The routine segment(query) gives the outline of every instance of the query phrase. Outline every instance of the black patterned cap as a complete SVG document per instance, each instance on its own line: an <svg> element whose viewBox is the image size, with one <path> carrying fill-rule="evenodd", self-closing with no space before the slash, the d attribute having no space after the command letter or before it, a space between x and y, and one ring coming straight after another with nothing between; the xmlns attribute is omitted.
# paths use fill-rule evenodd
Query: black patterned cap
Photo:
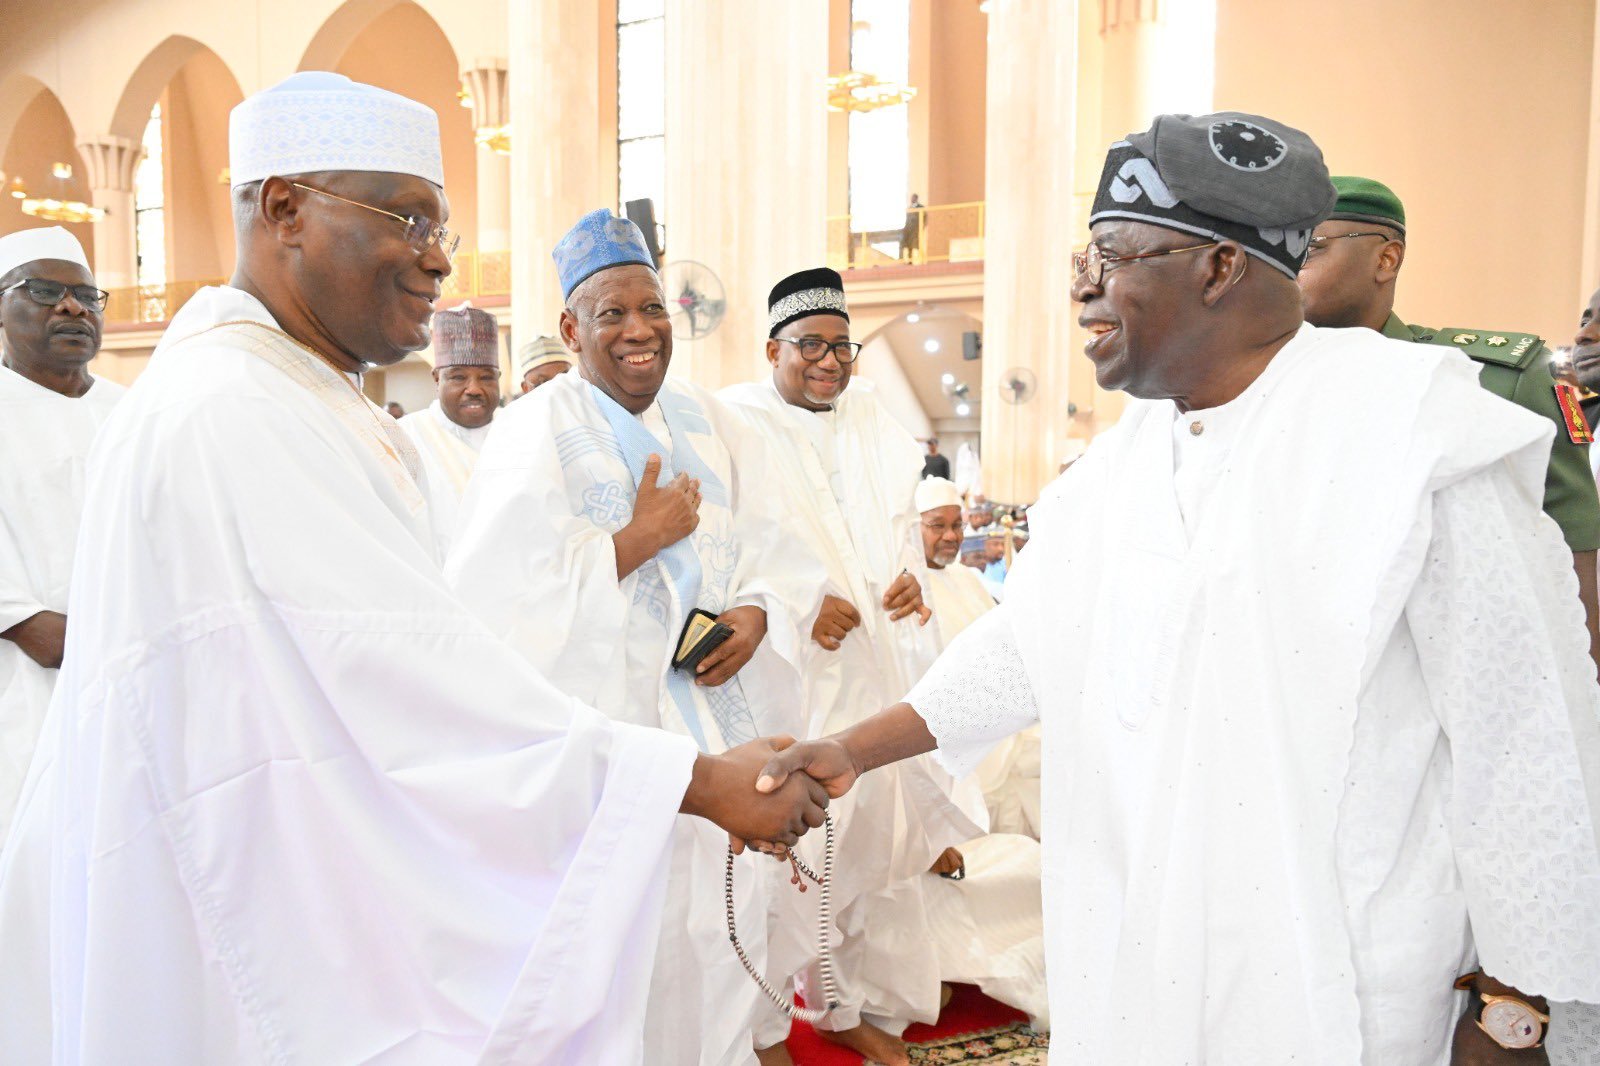
<svg viewBox="0 0 1600 1066"><path fill-rule="evenodd" d="M823 267L804 270L790 275L774 286L769 295L769 338L775 337L782 328L797 319L820 313L833 314L849 320L842 278L838 272L830 268Z"/></svg>
<svg viewBox="0 0 1600 1066"><path fill-rule="evenodd" d="M1338 197L1319 149L1306 133L1262 116L1231 111L1200 116L1170 114L1158 116L1151 128L1110 146L1089 223L1117 218L1140 221L1212 239L1237 241L1251 254L1294 278L1303 262L1312 230L1329 216Z"/></svg>

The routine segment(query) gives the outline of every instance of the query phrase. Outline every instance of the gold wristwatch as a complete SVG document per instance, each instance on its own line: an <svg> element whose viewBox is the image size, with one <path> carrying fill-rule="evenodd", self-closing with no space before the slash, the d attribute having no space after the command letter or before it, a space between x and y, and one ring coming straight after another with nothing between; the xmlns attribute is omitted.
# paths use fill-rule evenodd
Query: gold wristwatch
<svg viewBox="0 0 1600 1066"><path fill-rule="evenodd" d="M1478 994L1481 1001L1475 1021L1478 1027L1500 1047L1510 1050L1537 1048L1541 1046L1550 1018L1525 1000L1511 995L1493 995L1479 990L1477 983L1482 971L1475 971L1457 978L1455 988Z"/></svg>

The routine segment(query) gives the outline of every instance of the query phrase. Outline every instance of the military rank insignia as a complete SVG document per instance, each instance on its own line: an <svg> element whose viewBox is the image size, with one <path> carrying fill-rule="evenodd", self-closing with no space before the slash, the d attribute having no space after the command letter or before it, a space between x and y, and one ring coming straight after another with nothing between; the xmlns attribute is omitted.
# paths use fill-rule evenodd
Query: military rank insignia
<svg viewBox="0 0 1600 1066"><path fill-rule="evenodd" d="M1594 436L1581 407L1577 387L1565 381L1558 381L1554 385L1557 400L1570 441L1575 444L1591 444L1594 440Z"/></svg>

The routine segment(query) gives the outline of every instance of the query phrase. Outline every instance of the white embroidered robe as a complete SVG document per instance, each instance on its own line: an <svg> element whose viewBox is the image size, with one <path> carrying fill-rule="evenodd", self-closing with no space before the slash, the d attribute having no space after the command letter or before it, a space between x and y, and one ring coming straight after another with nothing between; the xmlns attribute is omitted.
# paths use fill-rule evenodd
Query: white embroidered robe
<svg viewBox="0 0 1600 1066"><path fill-rule="evenodd" d="M1368 330L1319 330L1306 326L1241 397L1219 409L1177 415L1171 402L1138 403L1042 496L1004 604L963 632L908 699L932 728L951 772L971 770L995 741L1038 720L1043 726L1044 889L1053 1050L1075 1060L1159 1066L1289 1060L1332 1066L1444 1066L1462 1001L1451 982L1478 962L1498 978L1557 1000L1600 1000L1600 861L1584 764L1594 771L1600 704L1568 551L1539 506L1551 427L1479 389L1473 366L1458 355L1387 340Z"/></svg>
<svg viewBox="0 0 1600 1066"><path fill-rule="evenodd" d="M848 600L863 620L833 652L806 638L803 655L805 732L814 737L838 731L901 699L937 654L937 629L912 617L891 624L881 599L903 570L928 585L914 494L922 466L922 450L861 381L852 384L831 412L817 413L787 405L769 381L729 387L719 394L742 411L766 444L778 475L772 486L786 512L786 533L824 562L827 593ZM939 852L982 834L981 798L973 795L969 815L949 799L950 778L924 758L870 776L832 808L838 829L834 908L844 941L835 956L846 1007L823 1024L836 1029L852 1027L864 1009L879 1024L898 1029L911 1020L932 1021L938 1014L938 967L919 885ZM808 921L791 911L814 903L810 892L802 899L783 894L773 920L773 976L784 981L815 954ZM821 835L800 845L808 860L820 860Z"/></svg>
<svg viewBox="0 0 1600 1066"><path fill-rule="evenodd" d="M552 687L453 598L434 560L425 506L407 466L405 435L342 376L285 337L255 298L223 286L200 291L175 318L141 381L113 414L89 463L87 501L69 605L67 660L0 869L0 1058L10 1063L643 1063L642 1016L663 898L658 869L672 860L671 831L696 753L683 738L614 722Z"/></svg>
<svg viewBox="0 0 1600 1066"><path fill-rule="evenodd" d="M629 415L575 372L553 379L499 415L478 463L446 574L459 595L496 632L560 686L617 719L689 737L709 752L774 733L794 733L799 717L798 649L820 602L821 570L779 525L761 443L709 393L670 378L643 419ZM752 1061L751 1018L775 1009L758 1005L759 993L729 945L722 902L726 835L707 823L684 816L677 827L679 845L667 878L667 902L646 1030L653 1066L717 1066ZM662 484L677 470L701 478L700 523L694 533L618 581L612 535L630 521L642 460L652 451L663 458ZM730 682L718 688L701 687L669 665L688 610L696 605L714 615L750 603L766 610L768 633L754 657ZM740 937L758 963L764 959L765 874L774 862L750 853L736 862ZM699 585L686 590L675 576L674 550L693 553L686 565L698 569Z"/></svg>

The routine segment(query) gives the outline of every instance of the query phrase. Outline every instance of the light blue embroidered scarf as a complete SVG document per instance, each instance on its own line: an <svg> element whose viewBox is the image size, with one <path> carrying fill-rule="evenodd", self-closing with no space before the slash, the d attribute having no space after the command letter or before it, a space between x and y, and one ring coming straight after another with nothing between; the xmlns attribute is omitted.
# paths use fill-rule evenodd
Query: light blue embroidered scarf
<svg viewBox="0 0 1600 1066"><path fill-rule="evenodd" d="M662 391L657 398L671 438L671 448L665 446L636 418L591 382L590 387L601 412L615 436L637 493L649 455L660 455L662 464L658 485L664 485L680 472L699 480L702 499L725 508L730 506L729 490L695 451L689 439L689 433L711 434L711 426L704 413L690 396ZM678 609L667 625L671 640L675 640L692 608L699 605L702 581L702 564L691 537L686 537L658 552L655 558L672 587ZM705 702L727 746L732 747L756 738L755 724L737 677L716 689L704 689ZM682 671L667 668L667 690L700 750L709 751L693 681Z"/></svg>

